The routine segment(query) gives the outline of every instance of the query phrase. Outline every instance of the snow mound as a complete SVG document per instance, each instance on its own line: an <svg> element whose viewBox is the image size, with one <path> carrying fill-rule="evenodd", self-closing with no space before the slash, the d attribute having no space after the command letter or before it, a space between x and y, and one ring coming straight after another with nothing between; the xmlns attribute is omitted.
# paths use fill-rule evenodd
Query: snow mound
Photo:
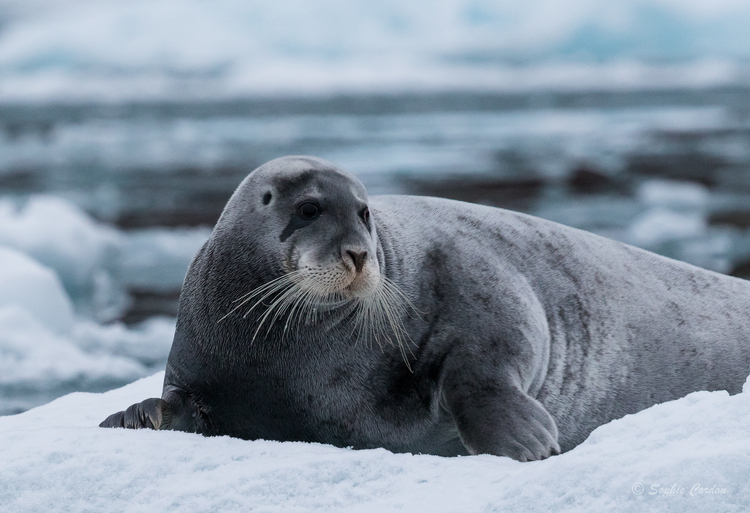
<svg viewBox="0 0 750 513"><path fill-rule="evenodd" d="M519 463L506 458L483 456L450 458L392 453L382 449L357 451L317 444L244 441L227 437L206 438L186 433L101 429L96 426L109 414L145 398L160 396L163 372L104 394L74 393L19 415L0 418L0 504L6 512L46 511L51 503L61 511L256 511L273 512L336 511L359 512L405 511L455 512L482 511L615 511L626 512L661 511L701 512L710 511L746 511L750 508L749 461L750 393L729 396L726 392L698 392L610 423L595 430L586 442L568 453L539 462Z"/></svg>

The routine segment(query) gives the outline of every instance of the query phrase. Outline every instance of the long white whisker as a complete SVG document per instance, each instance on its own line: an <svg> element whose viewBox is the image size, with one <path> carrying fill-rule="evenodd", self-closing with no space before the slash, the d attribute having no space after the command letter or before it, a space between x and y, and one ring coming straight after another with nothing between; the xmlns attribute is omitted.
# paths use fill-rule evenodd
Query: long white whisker
<svg viewBox="0 0 750 513"><path fill-rule="evenodd" d="M282 339L285 337L290 326L294 329L295 325L295 317L296 315L297 333L299 335L299 324L301 321L301 314L312 304L311 299L314 295L314 290L310 288L302 289L301 293L296 297L296 301L287 317L284 327Z"/></svg>
<svg viewBox="0 0 750 513"><path fill-rule="evenodd" d="M260 313L251 343L256 339L265 325L266 337L277 323L283 322L281 337L282 343L291 332L299 336L301 327L317 324L323 313L325 322L319 326L327 332L344 322L346 326L345 336L356 345L362 343L371 349L375 342L382 352L387 345L397 346L406 365L411 372L410 358L415 358L412 346L416 347L404 325L405 318L412 312L421 318L421 312L399 286L386 276L381 275L377 285L369 296L357 298L346 297L342 292L322 292L315 276L306 276L308 270L298 270L283 275L260 286L234 300L231 309L219 321L223 320L244 306L252 303L242 317L247 318L251 313L262 306L265 310Z"/></svg>
<svg viewBox="0 0 750 513"><path fill-rule="evenodd" d="M232 303L240 302L216 322L220 322L257 296L261 294L265 294L261 301L265 300L268 296L281 289L289 285L300 274L298 270L293 272L283 275L254 289L235 300ZM258 304L256 303L250 310L252 310Z"/></svg>
<svg viewBox="0 0 750 513"><path fill-rule="evenodd" d="M269 305L267 310L262 317L254 334L251 343L254 341L258 333L268 317L270 316L276 307L282 303L286 299L297 291L297 286L292 286L287 290L282 293L280 297L276 298L271 305Z"/></svg>

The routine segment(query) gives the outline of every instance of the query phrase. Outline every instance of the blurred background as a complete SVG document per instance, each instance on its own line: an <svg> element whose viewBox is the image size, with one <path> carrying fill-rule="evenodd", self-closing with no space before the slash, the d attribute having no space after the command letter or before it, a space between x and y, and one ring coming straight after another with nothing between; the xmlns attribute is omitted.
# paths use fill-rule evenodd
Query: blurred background
<svg viewBox="0 0 750 513"><path fill-rule="evenodd" d="M359 176L372 194L395 193L436 195L519 210L636 245L719 272L750 278L750 3L744 0L531 0L524 2L477 0L344 0L255 2L242 0L0 0L0 414L17 413L71 391L102 391L163 369L171 342L178 295L186 269L238 182L259 163L288 154L311 154L334 161Z"/></svg>

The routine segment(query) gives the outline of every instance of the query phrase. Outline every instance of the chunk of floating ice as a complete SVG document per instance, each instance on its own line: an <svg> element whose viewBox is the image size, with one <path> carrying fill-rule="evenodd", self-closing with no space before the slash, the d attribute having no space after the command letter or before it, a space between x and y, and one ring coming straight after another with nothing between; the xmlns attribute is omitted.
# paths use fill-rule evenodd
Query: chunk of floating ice
<svg viewBox="0 0 750 513"><path fill-rule="evenodd" d="M639 188L637 193L639 200L650 206L660 206L669 207L673 209L699 209L704 208L707 204L709 196L709 192L707 188L700 184L692 182L663 180L650 180L643 183Z"/></svg>
<svg viewBox="0 0 750 513"><path fill-rule="evenodd" d="M47 329L56 334L65 334L70 332L74 322L73 307L55 271L42 265L23 253L11 248L0 246L0 308L13 305L26 311Z"/></svg>
<svg viewBox="0 0 750 513"><path fill-rule="evenodd" d="M696 236L706 232L707 225L704 215L699 212L679 212L663 207L654 207L637 216L632 224L628 229L628 242L638 246L647 247L666 241Z"/></svg>
<svg viewBox="0 0 750 513"><path fill-rule="evenodd" d="M0 244L12 247L29 255L43 264L55 269L67 292L79 309L101 319L108 310L110 317L101 320L109 320L119 314L126 304L126 295L112 282L110 268L124 236L113 227L98 223L77 206L64 199L48 195L33 196L19 208L11 200L0 200Z"/></svg>

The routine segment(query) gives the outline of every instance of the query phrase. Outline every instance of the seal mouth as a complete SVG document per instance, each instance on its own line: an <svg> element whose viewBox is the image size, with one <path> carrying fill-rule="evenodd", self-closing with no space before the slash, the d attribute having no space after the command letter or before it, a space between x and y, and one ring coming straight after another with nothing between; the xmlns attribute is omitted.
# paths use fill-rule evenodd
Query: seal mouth
<svg viewBox="0 0 750 513"><path fill-rule="evenodd" d="M347 286L342 289L342 292L353 299L361 299L371 297L376 292L380 279L379 273L376 277L371 275L366 276L362 273L358 271Z"/></svg>

